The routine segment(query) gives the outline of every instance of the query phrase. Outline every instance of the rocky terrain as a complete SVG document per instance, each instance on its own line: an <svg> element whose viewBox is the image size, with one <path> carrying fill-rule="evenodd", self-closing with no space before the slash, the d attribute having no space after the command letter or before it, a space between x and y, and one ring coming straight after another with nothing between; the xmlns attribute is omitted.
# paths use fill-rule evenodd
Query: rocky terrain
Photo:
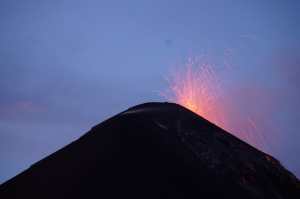
<svg viewBox="0 0 300 199"><path fill-rule="evenodd" d="M169 198L175 199L180 198L229 198L260 199L264 198L277 199L300 199L300 184L298 179L281 165L277 160L242 141L192 112L176 104L168 103L146 103L129 109L97 125L79 139L71 143L58 151L36 163L20 174L0 186L0 198L38 198L49 199L58 198L136 198L140 199Z"/></svg>

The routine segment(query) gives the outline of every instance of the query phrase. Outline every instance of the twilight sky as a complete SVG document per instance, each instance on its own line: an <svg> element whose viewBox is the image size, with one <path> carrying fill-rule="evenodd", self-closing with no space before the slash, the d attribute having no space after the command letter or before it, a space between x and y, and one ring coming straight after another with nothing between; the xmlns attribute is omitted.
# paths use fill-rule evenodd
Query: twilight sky
<svg viewBox="0 0 300 199"><path fill-rule="evenodd" d="M269 152L300 177L300 136L299 132L300 126L300 78L300 2L295 0L217 1L183 1L169 0L150 1L134 0L127 1L75 0L0 0L0 184L28 167L35 162L62 147L82 135L94 125L115 114L131 106L144 102L165 100L158 94L167 87L165 78L174 66L180 67L188 57L205 55L215 65L229 65L230 70L222 77L227 89L236 94L234 103L239 103L241 107L249 107L256 110L261 121L268 121L277 133L267 132L269 137L273 137L274 149Z"/></svg>

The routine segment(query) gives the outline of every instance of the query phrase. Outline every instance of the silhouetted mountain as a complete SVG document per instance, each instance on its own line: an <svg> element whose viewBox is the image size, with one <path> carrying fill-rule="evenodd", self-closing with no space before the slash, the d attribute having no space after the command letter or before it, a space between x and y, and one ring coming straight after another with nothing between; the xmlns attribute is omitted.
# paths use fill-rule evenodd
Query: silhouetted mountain
<svg viewBox="0 0 300 199"><path fill-rule="evenodd" d="M260 199L264 198L277 199L300 199L300 184L297 178L283 167L279 162L272 157L258 150L190 111L178 105L169 103L147 103L129 109L109 119L94 127L87 133L79 139L33 165L28 169L0 186L0 199L29 198L53 199L68 198L120 198L141 199L170 198L174 199L205 198L227 198Z"/></svg>

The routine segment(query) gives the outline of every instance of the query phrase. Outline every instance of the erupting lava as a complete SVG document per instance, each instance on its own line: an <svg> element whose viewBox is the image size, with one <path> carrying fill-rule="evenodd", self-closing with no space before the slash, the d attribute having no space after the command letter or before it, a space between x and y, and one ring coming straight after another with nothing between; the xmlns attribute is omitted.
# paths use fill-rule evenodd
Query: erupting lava
<svg viewBox="0 0 300 199"><path fill-rule="evenodd" d="M198 60L189 59L184 70L175 72L169 80L170 89L171 93L168 97L168 99L186 107L196 113L220 126L225 122L222 117L222 114L220 114L220 109L222 108L219 104L222 96L220 86L215 73L211 66L206 64L199 65Z"/></svg>
<svg viewBox="0 0 300 199"><path fill-rule="evenodd" d="M243 140L261 149L265 149L265 141L260 130L251 115L248 115L235 110L242 108L231 102L231 98L228 99L229 94L225 92L225 90L222 86L221 80L214 69L214 67L208 64L203 64L200 60L189 58L183 70L176 71L168 78L169 88L168 92L163 95L169 100L184 106L194 112L233 134Z"/></svg>

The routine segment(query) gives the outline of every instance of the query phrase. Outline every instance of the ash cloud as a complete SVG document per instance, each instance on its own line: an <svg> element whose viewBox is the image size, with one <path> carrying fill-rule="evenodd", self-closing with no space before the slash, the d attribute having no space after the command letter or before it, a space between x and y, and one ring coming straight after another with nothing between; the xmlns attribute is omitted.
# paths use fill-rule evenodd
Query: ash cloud
<svg viewBox="0 0 300 199"><path fill-rule="evenodd" d="M283 49L274 53L263 63L258 66L253 66L253 69L247 74L243 74L246 78L241 79L227 88L228 89L226 94L230 102L235 104L227 106L239 114L233 114L237 121L241 121L239 116L249 114L253 116L263 135L267 145L266 151L277 157L280 161L299 177L300 175L300 163L298 160L298 153L300 150L299 142L300 138L299 130L300 112L300 51L295 49ZM242 74L232 72L222 77L236 79L234 76ZM257 70L258 67L262 70Z"/></svg>

